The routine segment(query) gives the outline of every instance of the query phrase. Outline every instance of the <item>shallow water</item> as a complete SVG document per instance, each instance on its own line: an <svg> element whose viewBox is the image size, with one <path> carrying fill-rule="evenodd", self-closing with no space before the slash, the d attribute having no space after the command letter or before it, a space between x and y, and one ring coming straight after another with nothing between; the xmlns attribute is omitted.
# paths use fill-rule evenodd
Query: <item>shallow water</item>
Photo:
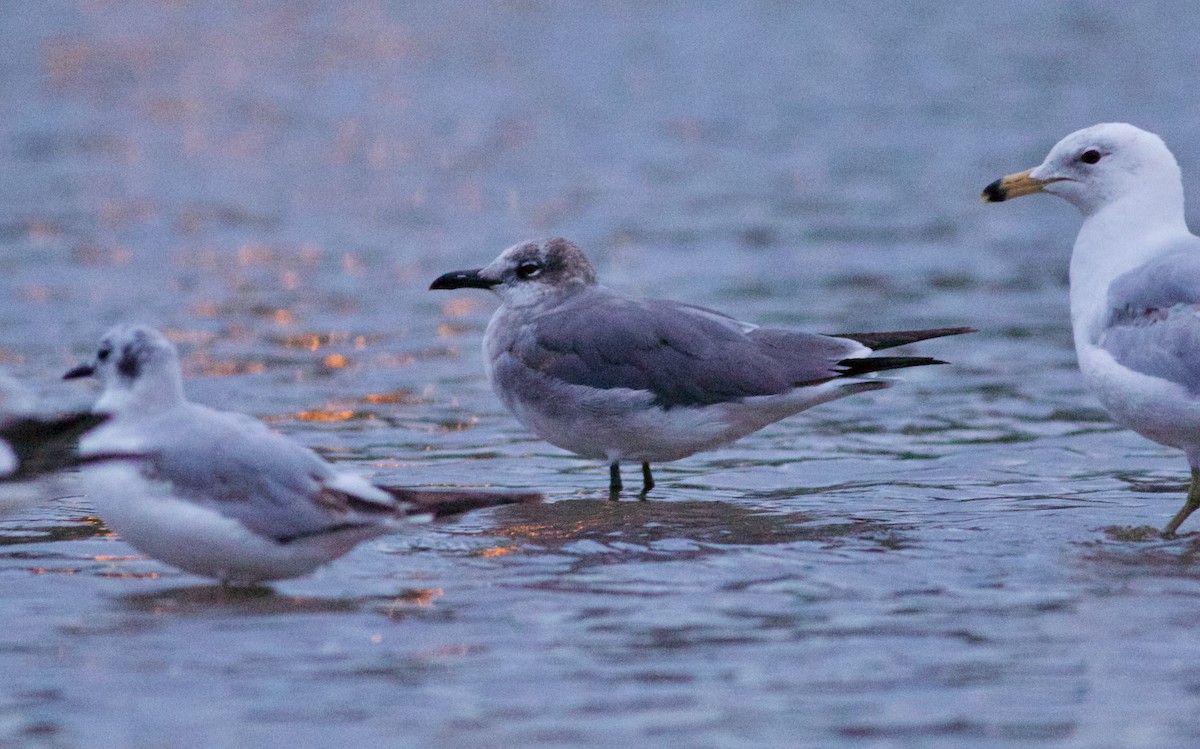
<svg viewBox="0 0 1200 749"><path fill-rule="evenodd" d="M1200 683L1200 540L1161 541L1129 529L1163 525L1182 501L1186 468L1182 456L1113 427L1082 385L1069 344L1065 276L1078 216L1052 198L980 206L977 192L995 177L1034 165L1063 133L1099 121L1125 118L1162 134L1181 160L1190 195L1200 195L1194 77L1200 20L1190 3L895 3L590 3L124 3L87 0L8 5L0 29L0 362L58 406L86 405L94 392L57 379L117 320L152 321L179 342L193 399L254 414L332 459L402 485L481 485L545 491L547 506L501 509L370 543L307 579L231 594L141 557L108 531L79 496L0 522L0 744L39 746L419 746L1192 747L1200 741L1195 709ZM606 502L607 470L541 443L506 414L483 380L478 342L494 304L485 294L425 292L442 271L482 265L513 241L559 233L582 244L610 286L715 306L744 318L827 332L973 324L980 333L914 347L953 364L906 372L896 388L824 405L720 451L658 467L651 501Z"/></svg>

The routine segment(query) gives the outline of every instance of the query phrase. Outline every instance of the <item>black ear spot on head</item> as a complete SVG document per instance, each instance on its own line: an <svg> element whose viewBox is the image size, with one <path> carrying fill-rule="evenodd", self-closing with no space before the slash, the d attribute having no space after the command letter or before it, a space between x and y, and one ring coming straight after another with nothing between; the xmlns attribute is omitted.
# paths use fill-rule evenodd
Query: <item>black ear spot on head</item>
<svg viewBox="0 0 1200 749"><path fill-rule="evenodd" d="M136 353L131 345L123 349L119 360L117 364L117 372L128 379L136 379L140 371L140 365Z"/></svg>

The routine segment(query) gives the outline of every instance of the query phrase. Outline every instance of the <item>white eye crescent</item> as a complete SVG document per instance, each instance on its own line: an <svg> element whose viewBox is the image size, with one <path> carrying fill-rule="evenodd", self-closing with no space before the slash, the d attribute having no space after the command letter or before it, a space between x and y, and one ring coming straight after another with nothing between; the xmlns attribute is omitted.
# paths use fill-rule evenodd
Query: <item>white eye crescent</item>
<svg viewBox="0 0 1200 749"><path fill-rule="evenodd" d="M526 261L519 264L516 269L517 276L522 279L527 279L537 277L542 271L542 267L539 263L531 261Z"/></svg>

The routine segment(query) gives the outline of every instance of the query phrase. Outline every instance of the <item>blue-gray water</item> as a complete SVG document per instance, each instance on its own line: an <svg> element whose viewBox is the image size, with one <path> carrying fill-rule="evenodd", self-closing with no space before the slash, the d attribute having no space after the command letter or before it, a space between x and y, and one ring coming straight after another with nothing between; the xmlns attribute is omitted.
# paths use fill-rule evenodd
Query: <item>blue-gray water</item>
<svg viewBox="0 0 1200 749"><path fill-rule="evenodd" d="M1105 527L1162 526L1183 499L1184 458L1112 426L1082 384L1069 343L1065 274L1078 215L1051 197L985 207L976 196L995 177L1034 165L1062 134L1102 120L1128 120L1162 134L1181 160L1194 207L1200 199L1200 17L1192 2L558 3L529 0L429 3L126 2L81 0L0 5L0 361L58 406L85 406L95 392L56 379L114 322L139 319L166 328L181 345L192 398L258 416L329 457L391 483L484 485L545 491L547 506L493 511L365 545L314 576L275 585L275 594L229 594L135 554L76 497L0 523L0 745L113 747L294 746L1017 747L1192 747L1200 744L1200 561L1196 539L1134 541ZM484 382L478 341L494 304L485 294L425 292L441 271L482 265L510 243L561 234L584 245L610 286L715 306L744 318L828 332L972 324L980 333L916 346L953 364L907 372L899 386L820 407L716 452L659 467L652 502L606 503L606 470L540 443L503 410Z"/></svg>

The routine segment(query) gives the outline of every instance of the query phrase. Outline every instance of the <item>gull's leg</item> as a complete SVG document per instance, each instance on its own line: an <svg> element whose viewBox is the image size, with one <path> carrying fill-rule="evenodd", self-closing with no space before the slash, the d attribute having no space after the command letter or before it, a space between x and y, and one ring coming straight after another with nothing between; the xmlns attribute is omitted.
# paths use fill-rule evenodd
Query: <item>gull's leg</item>
<svg viewBox="0 0 1200 749"><path fill-rule="evenodd" d="M648 462L643 462L642 467L643 487L639 497L644 499L651 489L653 489L655 485L652 475L650 465Z"/></svg>
<svg viewBox="0 0 1200 749"><path fill-rule="evenodd" d="M623 488L619 467L619 462L614 461L610 465L610 500L617 500Z"/></svg>
<svg viewBox="0 0 1200 749"><path fill-rule="evenodd" d="M1193 465L1191 469L1191 482L1184 506L1168 524L1162 532L1165 537L1174 536L1177 529L1200 505L1200 467Z"/></svg>

